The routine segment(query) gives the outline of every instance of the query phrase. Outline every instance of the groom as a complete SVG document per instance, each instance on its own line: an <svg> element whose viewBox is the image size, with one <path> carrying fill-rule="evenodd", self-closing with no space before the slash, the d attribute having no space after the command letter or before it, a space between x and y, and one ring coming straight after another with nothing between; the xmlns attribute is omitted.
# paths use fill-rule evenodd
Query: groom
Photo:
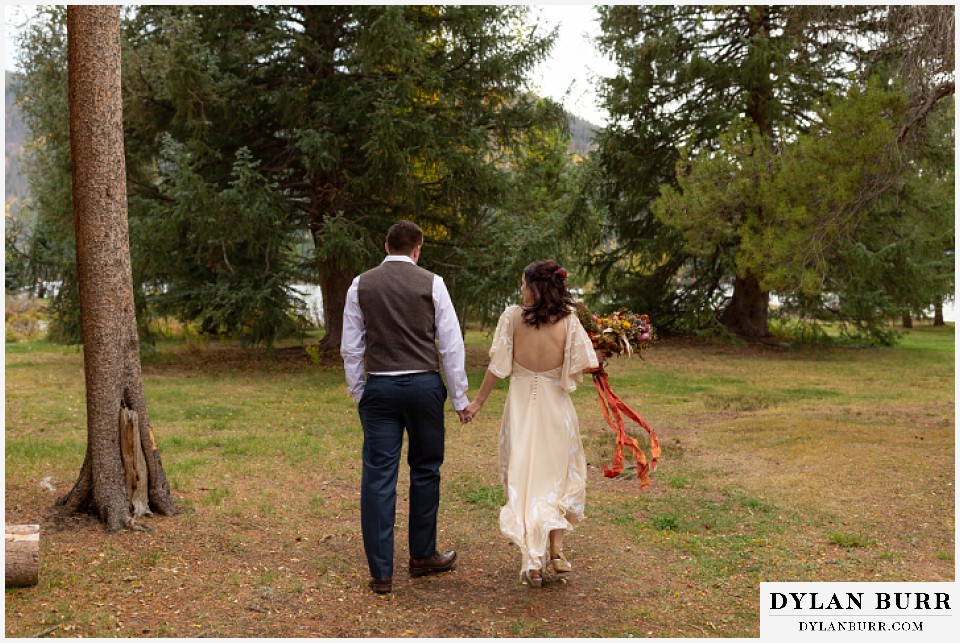
<svg viewBox="0 0 960 643"><path fill-rule="evenodd" d="M392 589L396 488L404 429L408 436L408 462L410 470L409 527L409 572L412 577L452 570L456 562L456 551L438 552L436 548L437 517L440 487L440 469L444 455L444 403L448 392L440 375L440 357L454 408L463 422L468 401L466 395L465 351L459 323L445 284L439 276L417 266L423 242L423 231L411 221L399 221L388 230L385 247L387 256L379 266L356 277L348 290L344 311L341 349L349 391L359 405L359 415L363 430L361 498L361 528L371 576L370 587L375 593L389 593Z"/></svg>

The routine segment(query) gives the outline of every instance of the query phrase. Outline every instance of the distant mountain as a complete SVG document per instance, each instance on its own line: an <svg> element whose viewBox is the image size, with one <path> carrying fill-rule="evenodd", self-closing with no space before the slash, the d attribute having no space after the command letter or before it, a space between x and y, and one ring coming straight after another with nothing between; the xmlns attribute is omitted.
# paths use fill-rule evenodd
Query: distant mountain
<svg viewBox="0 0 960 643"><path fill-rule="evenodd" d="M596 132L600 130L600 126L594 124L569 112L565 112L567 116L571 136L571 140L569 150L576 153L580 156L584 156L595 148L595 144Z"/></svg>
<svg viewBox="0 0 960 643"><path fill-rule="evenodd" d="M26 139L26 128L20 112L15 102L12 84L19 74L7 71L5 75L5 203L13 207L28 196L28 185L26 177L21 171L21 155Z"/></svg>

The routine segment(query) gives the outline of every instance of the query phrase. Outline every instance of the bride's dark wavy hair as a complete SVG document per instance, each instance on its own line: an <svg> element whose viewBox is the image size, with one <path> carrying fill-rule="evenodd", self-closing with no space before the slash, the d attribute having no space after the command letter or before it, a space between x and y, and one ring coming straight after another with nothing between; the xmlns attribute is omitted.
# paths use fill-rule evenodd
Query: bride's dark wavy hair
<svg viewBox="0 0 960 643"><path fill-rule="evenodd" d="M574 301L566 285L567 274L555 260L540 260L529 264L523 271L524 278L533 298L533 304L528 307L524 305L522 315L524 322L538 328L541 324L554 323L562 319L572 312L574 305Z"/></svg>

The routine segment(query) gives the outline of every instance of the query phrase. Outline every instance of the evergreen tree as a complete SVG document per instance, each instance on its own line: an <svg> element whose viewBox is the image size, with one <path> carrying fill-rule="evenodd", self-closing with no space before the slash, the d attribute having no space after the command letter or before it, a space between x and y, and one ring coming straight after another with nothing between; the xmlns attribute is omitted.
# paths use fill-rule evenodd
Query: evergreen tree
<svg viewBox="0 0 960 643"><path fill-rule="evenodd" d="M523 91L525 74L545 56L553 38L532 36L523 7L273 6L149 8L139 12L130 38L144 82L131 89L144 111L129 127L134 136L164 131L190 151L192 172L220 190L239 149L245 148L270 188L276 208L256 221L278 220L275 234L305 232L313 242L312 266L323 293L327 348L337 347L345 292L355 274L379 262L385 230L400 217L417 221L428 235L422 265L445 274L455 298L462 300L472 277L489 276L477 271L467 240L478 239L487 253L492 229L521 214L505 207L519 192L540 188L513 180L533 127L557 130L562 115L556 107L531 98ZM207 263L216 263L219 277L227 262L208 241ZM202 265L195 267L197 280L210 280ZM270 264L280 271L281 261L275 254ZM238 229L231 235L254 239Z"/></svg>
<svg viewBox="0 0 960 643"><path fill-rule="evenodd" d="M779 292L786 301L784 311L808 320L839 321L845 333L889 342L893 337L884 324L890 316L927 307L936 295L943 292L953 268L943 244L953 239L952 196L945 188L953 183L947 165L915 162L878 201L864 189L886 179L900 161L889 150L899 118L909 108L905 94L875 82L865 89L854 88L849 95L821 109L817 124L808 132L796 132L774 152L755 127L739 122L720 138L720 149L704 151L678 165L678 187L666 186L651 209L660 221L683 236L686 251L695 256L709 255L717 246L732 248L728 258L736 270L762 274L761 288ZM935 150L938 157L954 147L941 129ZM869 208L859 205L864 198L870 201Z"/></svg>
<svg viewBox="0 0 960 643"><path fill-rule="evenodd" d="M21 212L34 221L33 231L23 242L26 270L33 279L59 282L51 309L51 337L62 341L76 343L82 342L76 274L76 260L74 236L68 101L66 10L64 6L38 7L33 20L20 38L20 66L24 71L13 88L29 135L23 156L24 171L28 179L30 197L21 204Z"/></svg>
<svg viewBox="0 0 960 643"><path fill-rule="evenodd" d="M176 511L148 416L143 387L135 313L128 236L121 84L119 6L72 6L67 9L70 141L73 163L72 180L79 294L83 313L84 365L87 407L87 452L77 481L71 491L57 501L67 512L86 511L97 515L109 530L133 526L133 520L154 511L168 516Z"/></svg>
<svg viewBox="0 0 960 643"><path fill-rule="evenodd" d="M675 225L677 217L655 217L652 208L662 185L676 185L681 151L706 163L710 152L720 150L724 135L733 146L741 133L758 157L772 158L794 138L821 126L815 105L834 96L842 96L866 64L903 55L886 46L872 51L864 43L887 42L889 13L882 7L678 6L616 6L600 8L602 34L598 44L620 64L619 74L603 83L603 103L612 116L609 126L601 132L587 197L603 212L609 242L593 262L598 282L607 294L657 317L663 327L699 327L718 320L729 330L747 338L766 336L770 287L777 281L766 274L762 261L744 261L740 246L759 230L776 230L777 215L766 210L762 199L725 203L724 223L708 227L723 232L709 244L693 243L683 234L694 225ZM888 143L900 142L926 118L925 103L916 101L900 111L902 128L887 131ZM904 166L891 167L871 194L861 194L860 209L892 187ZM741 186L740 195L756 194L760 186ZM950 91L951 82L928 96L941 97ZM763 180L762 171L751 176Z"/></svg>
<svg viewBox="0 0 960 643"><path fill-rule="evenodd" d="M831 305L824 305L823 297L804 302L793 296L785 303L794 305L799 313L812 318L839 322L849 335L867 335L886 344L897 336L885 323L890 319L923 315L939 302L953 297L955 266L955 137L953 99L932 115L926 132L907 168L900 174L894 187L888 190L863 214L854 243L840 245L825 273L824 290L840 295Z"/></svg>
<svg viewBox="0 0 960 643"><path fill-rule="evenodd" d="M327 348L338 346L344 294L355 274L379 262L385 230L399 217L418 221L428 237L421 263L443 274L462 310L466 301L486 312L516 289L516 276L495 278L488 268L489 256L507 256L519 243L527 252L552 247L549 230L513 235L503 233L531 215L518 209L535 201L546 211L561 198L565 183L562 110L527 94L525 76L548 52L555 34L543 35L532 26L529 6L267 6L144 6L131 11L125 22L125 110L135 272L166 310L269 343L280 330L290 279L309 273L322 285ZM491 285L481 293L475 284Z"/></svg>

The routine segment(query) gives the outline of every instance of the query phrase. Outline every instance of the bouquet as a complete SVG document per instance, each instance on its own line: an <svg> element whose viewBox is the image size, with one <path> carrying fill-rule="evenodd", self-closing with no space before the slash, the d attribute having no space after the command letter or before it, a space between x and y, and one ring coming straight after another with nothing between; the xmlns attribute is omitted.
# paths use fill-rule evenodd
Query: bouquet
<svg viewBox="0 0 960 643"><path fill-rule="evenodd" d="M611 467L602 466L605 477L615 477L621 474L624 466L623 453L625 448L631 451L637 463L637 473L641 491L648 487L650 473L656 469L661 453L659 441L654 430L638 413L623 402L611 389L606 371L602 365L591 372L598 392L601 410L608 424L616 435L616 444ZM577 306L578 318L591 340L594 348L614 354L639 355L642 359L642 353L658 339L647 315L638 315L624 308L605 316L594 315L581 302ZM626 432L624 417L632 420L646 430L650 439L650 462L642 451L639 441Z"/></svg>
<svg viewBox="0 0 960 643"><path fill-rule="evenodd" d="M619 355L625 353L629 356L636 354L642 358L644 351L657 341L656 332L647 315L639 315L626 309L622 309L604 316L594 315L583 303L577 303L578 318L591 340L595 349L605 350L607 353Z"/></svg>

